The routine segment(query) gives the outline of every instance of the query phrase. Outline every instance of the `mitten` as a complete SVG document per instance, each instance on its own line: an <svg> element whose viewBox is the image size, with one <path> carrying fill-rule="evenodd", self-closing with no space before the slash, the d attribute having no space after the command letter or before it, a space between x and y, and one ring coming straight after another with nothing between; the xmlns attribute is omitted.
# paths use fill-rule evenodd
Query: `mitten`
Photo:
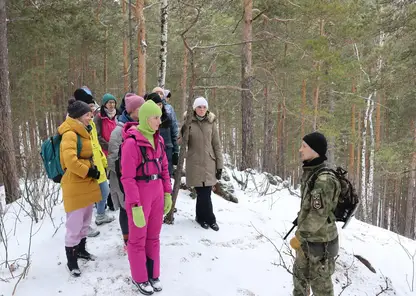
<svg viewBox="0 0 416 296"><path fill-rule="evenodd" d="M290 240L290 245L293 249L298 250L300 249L301 245L301 244L298 238L296 236L294 237Z"/></svg>
<svg viewBox="0 0 416 296"><path fill-rule="evenodd" d="M172 158L172 164L174 165L178 165L179 155L179 153L173 153Z"/></svg>
<svg viewBox="0 0 416 296"><path fill-rule="evenodd" d="M96 166L92 166L94 167L89 168L87 175L87 176L92 178L95 179L99 179L100 175L100 173Z"/></svg>
<svg viewBox="0 0 416 296"><path fill-rule="evenodd" d="M221 179L222 173L222 169L217 169L216 172L216 179L219 180Z"/></svg>
<svg viewBox="0 0 416 296"><path fill-rule="evenodd" d="M171 210L172 204L172 197L170 193L165 193L164 196L164 214L166 215Z"/></svg>
<svg viewBox="0 0 416 296"><path fill-rule="evenodd" d="M137 205L132 208L132 210L133 220L136 227L141 228L142 228L147 225L146 224L145 218L142 206L137 206Z"/></svg>

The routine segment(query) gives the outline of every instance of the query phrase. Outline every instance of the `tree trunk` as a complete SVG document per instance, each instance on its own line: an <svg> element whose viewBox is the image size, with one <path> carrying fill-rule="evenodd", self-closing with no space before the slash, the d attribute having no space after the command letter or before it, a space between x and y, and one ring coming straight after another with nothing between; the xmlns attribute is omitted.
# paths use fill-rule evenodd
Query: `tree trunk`
<svg viewBox="0 0 416 296"><path fill-rule="evenodd" d="M348 176L355 184L354 171L355 151L355 139L356 135L355 118L355 112L356 107L354 103L352 106L351 115L351 135L349 145L349 159L348 172Z"/></svg>
<svg viewBox="0 0 416 296"><path fill-rule="evenodd" d="M104 78L104 88L107 93L108 87L108 28L106 28L105 33L105 42L104 47L105 45L104 54L104 74L103 72Z"/></svg>
<svg viewBox="0 0 416 296"><path fill-rule="evenodd" d="M302 96L301 113L301 136L302 138L305 134L305 125L306 107L306 80L304 79L302 83Z"/></svg>
<svg viewBox="0 0 416 296"><path fill-rule="evenodd" d="M370 136L370 143L369 166L369 170L367 188L367 194L369 209L368 217L374 226L376 223L376 215L375 215L377 211L374 211L374 209L377 209L378 203L377 198L374 198L374 181L375 159L375 139L373 119L373 114L375 103L374 105L374 100L371 100L371 105L368 120L369 120Z"/></svg>
<svg viewBox="0 0 416 296"><path fill-rule="evenodd" d="M335 136L331 135L328 138L328 163L333 166L335 165ZM330 106L329 110L330 114L334 116L335 109L335 105L334 90L332 89L330 89L330 93L329 98L330 102Z"/></svg>
<svg viewBox="0 0 416 296"><path fill-rule="evenodd" d="M187 100L187 78L188 58L188 51L186 47L184 47L184 51L183 68L181 86L182 84L182 91L181 106L181 110L180 121L182 124L184 123L183 116L182 116L186 110Z"/></svg>
<svg viewBox="0 0 416 296"><path fill-rule="evenodd" d="M160 6L161 28L161 39L160 56L160 61L158 77L158 85L163 88L165 87L166 72L167 62L167 52L168 30L168 0L160 0Z"/></svg>
<svg viewBox="0 0 416 296"><path fill-rule="evenodd" d="M314 93L314 114L313 129L315 132L318 128L318 115L319 103L320 83L320 79L321 61L317 61L315 66L318 76L316 80L316 85ZM322 18L319 22L319 30L320 36L324 36L324 24L325 22Z"/></svg>
<svg viewBox="0 0 416 296"><path fill-rule="evenodd" d="M255 161L254 160L254 151L253 124L254 117L253 110L253 95L251 91L253 80L252 57L252 45L250 41L252 40L252 16L253 0L243 0L244 17L243 40L244 43L242 47L242 89L241 93L242 97L241 109L242 123L242 134L244 135L242 138L242 154L241 169L243 170L247 168L254 168Z"/></svg>
<svg viewBox="0 0 416 296"><path fill-rule="evenodd" d="M405 235L406 236L413 239L412 235L413 236L416 225L413 224L414 204L414 200L416 197L416 119L412 125L413 133L414 151L412 154L411 164L410 169L411 171L409 175L408 188L407 197L406 212Z"/></svg>
<svg viewBox="0 0 416 296"><path fill-rule="evenodd" d="M130 92L134 92L134 85L133 66L133 39L132 20L132 0L129 0L128 14L129 40L129 45L130 49L129 54L130 58L129 60L130 84Z"/></svg>
<svg viewBox="0 0 416 296"><path fill-rule="evenodd" d="M192 116L187 116L186 120L184 123L184 129L179 156L178 164L174 178L174 186L172 194L172 207L170 212L166 216L164 220L165 224L173 224L174 220L174 210L181 183L181 173L183 169L183 166L189 138L189 128L192 121ZM196 75L193 50L189 46L184 36L182 35L183 40L186 47L189 52L190 61L191 77L191 81L189 94L189 98L187 102L187 113L190 115L192 112L192 99L194 96L194 88L196 84Z"/></svg>
<svg viewBox="0 0 416 296"><path fill-rule="evenodd" d="M146 36L145 24L144 11L143 12L144 6L144 0L137 0L136 5L136 16L138 24L138 82L138 88L137 95L144 96L146 88L146 51L147 47Z"/></svg>
<svg viewBox="0 0 416 296"><path fill-rule="evenodd" d="M126 28L127 20L128 22L127 15L127 5L125 0L122 0L122 4L123 24L123 87L124 93L128 92L129 90L129 78L128 73L129 69L128 56L128 40L127 42L128 36L128 31ZM130 71L132 70L131 68Z"/></svg>
<svg viewBox="0 0 416 296"><path fill-rule="evenodd" d="M362 141L361 164L361 191L362 203L363 219L365 222L369 222L371 218L371 215L369 215L372 204L368 197L367 191L368 187L367 178L367 165L366 161L367 157L367 140L368 126L369 118L371 110L371 105L372 107L371 101L373 94L371 93L367 100L367 106L364 121L364 128L362 134Z"/></svg>
<svg viewBox="0 0 416 296"><path fill-rule="evenodd" d="M269 96L268 87L267 84L264 88L264 123L263 146L263 161L262 166L264 171L271 173L274 171L272 167L273 163L272 151L273 143L272 131L273 133L273 120L270 105L270 101Z"/></svg>
<svg viewBox="0 0 416 296"><path fill-rule="evenodd" d="M9 89L8 55L7 32L6 0L0 0L0 112L2 115L0 121L0 170L5 187L6 203L10 203L18 199L20 195L14 146L12 127L11 107Z"/></svg>

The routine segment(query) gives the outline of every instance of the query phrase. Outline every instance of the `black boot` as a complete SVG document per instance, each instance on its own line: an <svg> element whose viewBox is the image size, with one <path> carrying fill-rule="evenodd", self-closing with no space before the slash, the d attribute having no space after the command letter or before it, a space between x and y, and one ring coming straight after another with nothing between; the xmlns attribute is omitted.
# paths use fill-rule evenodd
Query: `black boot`
<svg viewBox="0 0 416 296"><path fill-rule="evenodd" d="M65 247L67 259L67 267L71 275L71 276L78 277L81 275L80 269L79 269L77 261L77 246L73 247Z"/></svg>
<svg viewBox="0 0 416 296"><path fill-rule="evenodd" d="M80 258L89 261L95 261L96 258L97 257L89 253L86 249L86 238L83 238L79 244L78 247L78 253L77 251L78 258Z"/></svg>

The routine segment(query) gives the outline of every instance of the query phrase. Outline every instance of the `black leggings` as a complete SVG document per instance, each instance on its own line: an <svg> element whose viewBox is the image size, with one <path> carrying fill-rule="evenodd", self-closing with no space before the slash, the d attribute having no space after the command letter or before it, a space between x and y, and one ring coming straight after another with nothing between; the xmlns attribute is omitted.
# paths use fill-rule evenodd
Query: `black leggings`
<svg viewBox="0 0 416 296"><path fill-rule="evenodd" d="M205 222L210 225L214 223L216 223L216 218L213 212L213 208L211 198L212 186L206 186L202 187L195 187L195 189L197 194L196 211L196 220L200 223Z"/></svg>
<svg viewBox="0 0 416 296"><path fill-rule="evenodd" d="M119 217L119 221L121 229L123 235L128 235L129 232L128 227L128 218L126 210L121 207L120 208Z"/></svg>

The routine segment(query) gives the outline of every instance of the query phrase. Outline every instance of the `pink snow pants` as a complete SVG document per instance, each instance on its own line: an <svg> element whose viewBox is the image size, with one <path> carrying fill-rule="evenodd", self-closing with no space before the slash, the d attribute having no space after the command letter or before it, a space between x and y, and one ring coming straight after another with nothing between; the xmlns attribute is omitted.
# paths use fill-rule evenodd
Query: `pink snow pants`
<svg viewBox="0 0 416 296"><path fill-rule="evenodd" d="M73 211L66 214L67 219L66 222L66 226L65 247L73 247L79 244L81 240L86 237L88 232L88 228L91 222L93 210L93 205Z"/></svg>
<svg viewBox="0 0 416 296"><path fill-rule="evenodd" d="M132 204L126 204L126 209L128 216L128 221L129 235L127 249L131 272L133 280L138 283L142 283L147 281L151 278L158 278L160 275L160 234L163 220L164 202L164 195L162 181L159 179L147 182L145 181L138 181L138 185L141 203L145 217L146 223L146 227L140 228L134 225L132 214Z"/></svg>

